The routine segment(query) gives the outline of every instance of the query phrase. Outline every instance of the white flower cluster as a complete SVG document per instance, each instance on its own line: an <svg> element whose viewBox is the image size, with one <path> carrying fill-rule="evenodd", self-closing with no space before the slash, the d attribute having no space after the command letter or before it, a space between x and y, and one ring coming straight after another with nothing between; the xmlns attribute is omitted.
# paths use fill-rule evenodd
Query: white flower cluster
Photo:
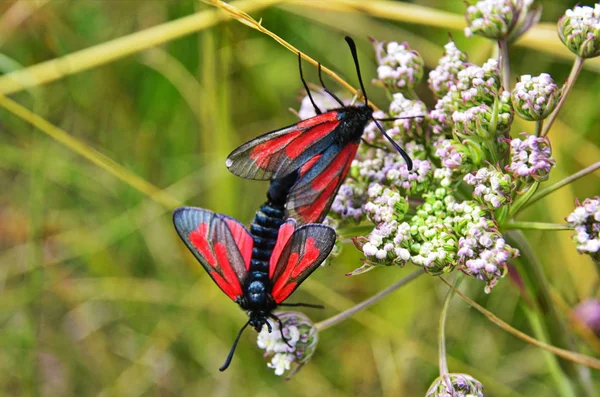
<svg viewBox="0 0 600 397"><path fill-rule="evenodd" d="M525 75L521 76L520 81L516 84L511 96L513 105L516 112L525 119L530 121L545 119L555 108L560 98L560 90L550 75L546 73L543 73L538 76Z"/></svg>
<svg viewBox="0 0 600 397"><path fill-rule="evenodd" d="M403 265L411 259L411 253L406 247L411 240L410 231L410 225L405 222L400 223L394 220L390 222L379 224L369 235L366 242L362 246L362 251L369 262L384 265Z"/></svg>
<svg viewBox="0 0 600 397"><path fill-rule="evenodd" d="M491 209L498 208L511 201L511 195L514 185L510 176L499 171L493 168L482 168L473 173L465 175L463 179L469 185L474 186L473 197Z"/></svg>
<svg viewBox="0 0 600 397"><path fill-rule="evenodd" d="M429 73L428 83L429 87L437 98L444 96L457 81L457 74L466 67L467 56L457 48L454 42L451 41L445 45L444 56L438 61L438 66Z"/></svg>
<svg viewBox="0 0 600 397"><path fill-rule="evenodd" d="M469 102L473 105L478 105L482 103L488 104L493 103L495 95L499 92L500 85L498 63L496 59L491 58L480 67L476 65L468 65L465 69L460 71L457 76L458 81L456 85L457 89L460 93L460 97L465 103Z"/></svg>
<svg viewBox="0 0 600 397"><path fill-rule="evenodd" d="M397 191L381 185L377 183L372 183L368 190L369 201L365 204L364 209L370 220L376 224L389 222L402 219L408 207L406 200Z"/></svg>
<svg viewBox="0 0 600 397"><path fill-rule="evenodd" d="M424 61L417 52L410 49L406 43L400 44L396 42L391 42L387 43L381 42L376 44L376 49L379 65L377 69L378 79L374 81L382 83L387 87L391 89L398 88L402 89L406 88L413 87L422 79Z"/></svg>
<svg viewBox="0 0 600 397"><path fill-rule="evenodd" d="M572 9L567 10L565 14L559 21L559 36L564 44L574 53L584 58L594 57L600 55L600 4L596 3L594 7L586 6L577 6Z"/></svg>
<svg viewBox="0 0 600 397"><path fill-rule="evenodd" d="M510 145L511 163L505 168L509 171L513 172L514 176L527 182L532 180L543 181L548 179L549 173L555 164L555 160L551 156L552 153L549 139L546 137L540 137L523 133L523 139L517 138L511 140Z"/></svg>
<svg viewBox="0 0 600 397"><path fill-rule="evenodd" d="M489 293L498 280L507 273L507 263L509 259L517 257L520 252L507 244L502 236L495 228L492 222L484 218L480 218L477 222L468 224L466 234L460 238L459 242L458 259L462 271L479 279L487 283L485 291Z"/></svg>
<svg viewBox="0 0 600 397"><path fill-rule="evenodd" d="M574 227L575 233L572 237L576 244L578 252L585 254L589 254L596 262L600 263L600 196L585 199L582 204L580 202L575 209L566 219L572 227Z"/></svg>
<svg viewBox="0 0 600 397"><path fill-rule="evenodd" d="M272 353L271 361L267 364L269 368L275 369L275 374L281 376L287 371L291 369L291 365L295 362L296 356L294 355L296 343L299 341L300 333L297 327L293 326L284 327L283 334L287 340L287 345L282 338L278 323L268 320L272 328L270 333L266 324L264 325L257 338L257 344L260 348L265 350L267 355Z"/></svg>
<svg viewBox="0 0 600 397"><path fill-rule="evenodd" d="M360 183L358 183L351 178L348 178L340 188L331 207L330 213L332 213L341 220L351 220L358 222L363 219L364 211L363 207L366 200L366 194L365 190Z"/></svg>
<svg viewBox="0 0 600 397"><path fill-rule="evenodd" d="M459 168L464 163L465 157L463 153L459 152L456 148L452 139L441 138L434 142L434 146L436 149L435 154L440 160L443 166L448 168L452 170Z"/></svg>
<svg viewBox="0 0 600 397"><path fill-rule="evenodd" d="M426 105L421 101L408 99L401 93L394 93L392 102L389 107L389 117L402 117L393 122L393 128L387 131L390 136L394 138L398 136L404 141L424 137L424 127L425 117L428 112Z"/></svg>
<svg viewBox="0 0 600 397"><path fill-rule="evenodd" d="M490 38L500 38L507 35L511 26L514 11L513 0L482 0L473 5L469 6L466 11L466 16L469 26L464 30L467 37L471 37L474 33L478 33Z"/></svg>

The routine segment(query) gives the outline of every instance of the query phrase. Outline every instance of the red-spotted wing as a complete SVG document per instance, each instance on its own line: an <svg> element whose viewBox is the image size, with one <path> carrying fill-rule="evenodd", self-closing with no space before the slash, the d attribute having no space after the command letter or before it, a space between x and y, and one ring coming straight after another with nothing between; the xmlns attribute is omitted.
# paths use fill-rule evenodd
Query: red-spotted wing
<svg viewBox="0 0 600 397"><path fill-rule="evenodd" d="M327 214L341 185L344 181L347 175L358 148L358 143L349 143L343 146L336 144L329 146L324 152L317 155L307 162L299 171L299 179L293 186L288 194L286 206L288 216L296 219L302 223L321 222Z"/></svg>
<svg viewBox="0 0 600 397"><path fill-rule="evenodd" d="M242 295L242 286L249 270L253 244L252 237L244 225L232 218L203 209L190 207L183 207L175 210L173 217L174 226L183 241L222 291L235 301Z"/></svg>
<svg viewBox="0 0 600 397"><path fill-rule="evenodd" d="M269 276L273 286L271 294L276 303L281 303L327 258L335 243L336 235L334 230L327 226L319 224L308 224L295 229L296 223L292 218L280 227L277 241L270 259L269 268Z"/></svg>
<svg viewBox="0 0 600 397"><path fill-rule="evenodd" d="M311 158L321 152L334 143L334 136L333 132L340 123L338 116L339 112L334 110L299 122L288 127L262 135L240 146L229 155L226 161L226 165L233 174L244 178L262 180L277 179L285 176L297 170Z"/></svg>

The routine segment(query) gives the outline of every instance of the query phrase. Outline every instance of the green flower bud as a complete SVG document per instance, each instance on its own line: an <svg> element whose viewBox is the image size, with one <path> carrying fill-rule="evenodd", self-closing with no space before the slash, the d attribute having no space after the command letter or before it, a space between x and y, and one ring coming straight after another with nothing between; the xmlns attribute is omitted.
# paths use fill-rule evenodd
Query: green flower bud
<svg viewBox="0 0 600 397"><path fill-rule="evenodd" d="M595 4L594 8L587 6L576 6L573 10L568 9L565 14L558 22L558 33L561 40L568 49L575 54L583 58L591 58L600 55L600 4Z"/></svg>
<svg viewBox="0 0 600 397"><path fill-rule="evenodd" d="M426 395L426 397L483 397L483 385L478 380L467 374L447 374L449 375L437 378L431 386Z"/></svg>
<svg viewBox="0 0 600 397"><path fill-rule="evenodd" d="M561 91L555 83L549 74L543 73L536 77L529 75L525 75L521 76L520 80L516 85L511 95L512 103L517 114L524 119L532 121L542 120L551 114L558 104L561 95Z"/></svg>

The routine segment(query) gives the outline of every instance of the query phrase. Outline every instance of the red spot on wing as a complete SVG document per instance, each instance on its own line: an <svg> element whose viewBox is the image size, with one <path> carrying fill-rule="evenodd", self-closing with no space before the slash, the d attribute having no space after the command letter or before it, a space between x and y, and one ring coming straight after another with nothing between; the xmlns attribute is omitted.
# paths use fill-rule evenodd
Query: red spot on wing
<svg viewBox="0 0 600 397"><path fill-rule="evenodd" d="M283 249L295 230L295 222L285 222L280 228L278 232L277 240L271 255L269 263L269 278L272 279L280 256Z"/></svg>
<svg viewBox="0 0 600 397"><path fill-rule="evenodd" d="M326 113L312 117L308 119L303 120L295 125L299 128L309 128L322 123L338 120L338 111L331 111Z"/></svg>
<svg viewBox="0 0 600 397"><path fill-rule="evenodd" d="M313 265L319 256L320 250L316 245L313 237L308 237L302 251L304 252L302 258L299 262L299 252L293 252L291 253L285 266L285 270L276 281L272 291L272 295L276 302L279 303L286 299L294 290L299 283L292 281Z"/></svg>
<svg viewBox="0 0 600 397"><path fill-rule="evenodd" d="M317 176L310 186L313 190L321 192L315 201L308 205L302 206L295 209L297 213L301 216L304 223L316 222L324 213L326 207L331 201L332 196L335 195L339 187L348 174L351 164L358 146L357 144L350 144L341 151L323 173ZM339 167L343 167L340 173Z"/></svg>
<svg viewBox="0 0 600 397"><path fill-rule="evenodd" d="M211 276L215 282L223 292L233 300L236 301L237 297L241 295L241 289L238 291L235 287L231 285L223 278L217 273L213 271L211 274Z"/></svg>
<svg viewBox="0 0 600 397"><path fill-rule="evenodd" d="M314 264L320 253L320 249L316 247L314 237L309 237L306 241L304 249L304 254L302 260L296 265L291 274L291 278L297 278L301 273Z"/></svg>
<svg viewBox="0 0 600 397"><path fill-rule="evenodd" d="M252 237L242 225L235 221L231 219L225 219L226 223L231 232L236 244L238 247L244 261L247 270L249 270L253 246L253 241Z"/></svg>
<svg viewBox="0 0 600 397"><path fill-rule="evenodd" d="M242 295L241 285L236 273L235 272L232 267L227 254L227 247L223 243L219 242L214 242L214 249L218 263L224 278L226 282L230 287L229 292L224 290L225 293L231 297L230 292L235 296Z"/></svg>
<svg viewBox="0 0 600 397"><path fill-rule="evenodd" d="M280 150L301 134L302 134L303 130L297 130L285 134L276 138L269 139L260 144L256 145L251 151L249 157L253 159L260 168L266 168L268 165L272 155Z"/></svg>
<svg viewBox="0 0 600 397"><path fill-rule="evenodd" d="M320 191L330 184L335 177L343 174L342 179L345 178L356 152L358 145L354 143L351 143L344 147L327 168L312 181L311 187L316 191ZM343 171L340 173L340 168Z"/></svg>
<svg viewBox="0 0 600 397"><path fill-rule="evenodd" d="M293 282L291 282L279 291L278 291L277 295L272 295L276 303L278 304L284 301L295 289L297 285L297 283Z"/></svg>
<svg viewBox="0 0 600 397"><path fill-rule="evenodd" d="M285 286L288 282L291 274L298 261L299 257L299 252L292 252L289 257L287 262L285 265L283 273L279 277L276 281L273 287L272 294L273 297L278 296L280 292Z"/></svg>
<svg viewBox="0 0 600 397"><path fill-rule="evenodd" d="M317 125L308 130L286 147L285 152L288 157L294 159L304 152L308 146L317 140L330 133L339 125L339 119L334 121L328 121L322 124Z"/></svg>
<svg viewBox="0 0 600 397"><path fill-rule="evenodd" d="M211 267L215 268L217 263L210 246L207 240L207 236L208 226L206 223L201 223L196 230L192 231L189 235L189 239L190 241L203 257L204 257Z"/></svg>
<svg viewBox="0 0 600 397"><path fill-rule="evenodd" d="M304 176L316 163L322 156L322 154L319 154L313 157L302 166L299 171L299 176L300 178Z"/></svg>

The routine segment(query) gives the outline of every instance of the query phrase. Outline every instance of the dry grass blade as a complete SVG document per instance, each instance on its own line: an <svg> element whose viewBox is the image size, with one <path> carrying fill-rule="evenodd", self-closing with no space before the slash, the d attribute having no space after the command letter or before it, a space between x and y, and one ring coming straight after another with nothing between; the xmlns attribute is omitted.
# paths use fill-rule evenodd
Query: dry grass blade
<svg viewBox="0 0 600 397"><path fill-rule="evenodd" d="M219 0L204 0L208 3L223 10L240 22L271 37L285 48L297 55L299 54L303 59L318 68L319 63L315 60L298 49L280 37L263 26L261 21L257 21L245 12L232 5ZM330 69L324 66L321 66L322 70L329 75L336 81L350 91L354 95L359 95L359 91L353 87ZM378 110L378 108L372 103L370 103L374 110Z"/></svg>
<svg viewBox="0 0 600 397"><path fill-rule="evenodd" d="M514 328L469 298L461 292L453 287L453 286L441 277L439 278L452 289L467 303L488 318L492 322L509 333L526 342L541 348L567 360L599 370L600 370L600 360L578 353L576 353L553 346L540 341Z"/></svg>
<svg viewBox="0 0 600 397"><path fill-rule="evenodd" d="M226 14L219 13L212 10L207 10L143 30L54 59L5 75L0 77L0 93L5 95L17 92L29 87L37 86L63 78L119 59L202 30L214 26L228 18ZM264 0L258 1L245 0L234 3L241 9L256 10L267 7L280 2L280 0Z"/></svg>

